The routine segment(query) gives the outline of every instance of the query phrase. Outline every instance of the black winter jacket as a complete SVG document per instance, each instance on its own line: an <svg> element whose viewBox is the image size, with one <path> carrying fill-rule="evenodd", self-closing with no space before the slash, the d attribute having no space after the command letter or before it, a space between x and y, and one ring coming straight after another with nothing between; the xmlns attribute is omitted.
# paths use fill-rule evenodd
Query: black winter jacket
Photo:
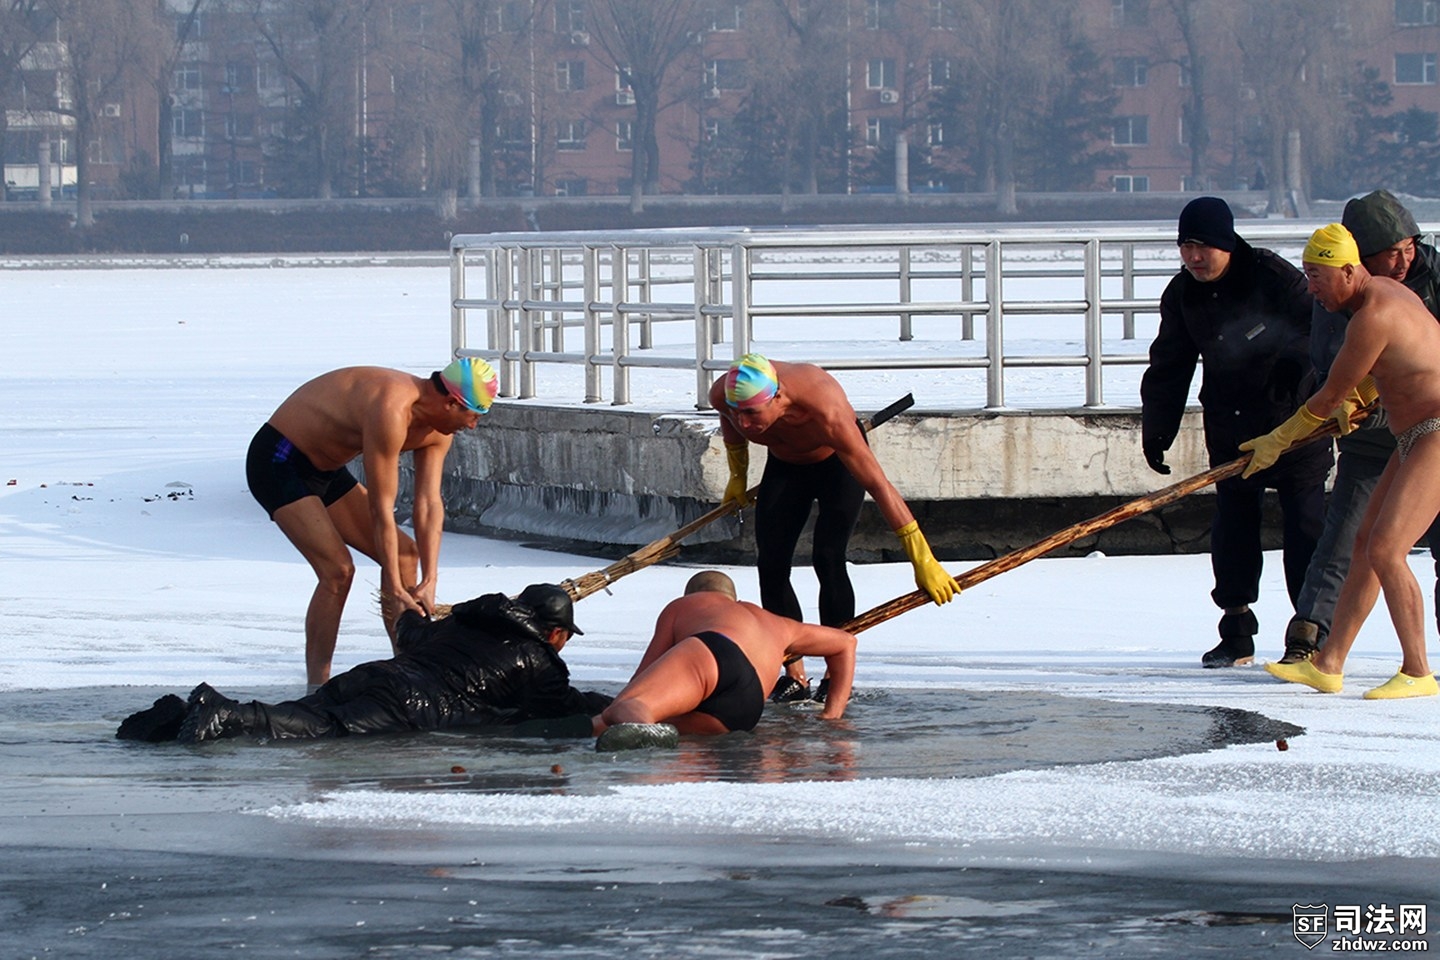
<svg viewBox="0 0 1440 960"><path fill-rule="evenodd" d="M402 702L398 705L414 729L429 729L473 725L513 724L524 720L598 713L612 699L602 694L581 692L570 685L568 668L555 650L545 641L546 630L534 621L530 609L497 592L456 605L449 617L432 622L409 610L397 622L397 655L390 660L367 664L368 672L388 675L387 691Z"/></svg>
<svg viewBox="0 0 1440 960"><path fill-rule="evenodd" d="M1168 450L1179 429L1197 362L1203 360L1203 379L1199 397L1203 411L1206 444L1212 467L1236 459L1240 442L1265 434L1290 417L1313 390L1314 381L1308 349L1312 302L1302 273L1270 250L1254 248L1240 238L1225 275L1213 282L1200 283L1183 270L1169 283L1161 298L1159 331L1150 348L1150 363L1141 384L1143 438ZM1327 471L1330 461L1329 444L1314 444L1287 456L1287 464Z"/></svg>

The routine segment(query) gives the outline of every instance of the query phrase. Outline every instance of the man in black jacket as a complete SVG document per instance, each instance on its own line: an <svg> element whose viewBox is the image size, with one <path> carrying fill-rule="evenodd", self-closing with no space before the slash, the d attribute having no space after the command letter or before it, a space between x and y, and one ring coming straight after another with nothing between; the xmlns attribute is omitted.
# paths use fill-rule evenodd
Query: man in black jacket
<svg viewBox="0 0 1440 960"><path fill-rule="evenodd" d="M573 603L562 587L534 583L513 600L502 594L488 594L455 606L449 617L433 622L407 610L397 621L395 658L361 664L329 680L314 693L297 700L273 704L233 701L202 682L191 694L187 705L172 694L123 722L116 736L122 739L202 741L242 735L279 739L369 734L469 726L512 725L526 721L599 713L612 699L601 694L581 692L570 686L568 670L559 654L572 635L582 634L573 622Z"/></svg>
<svg viewBox="0 0 1440 960"><path fill-rule="evenodd" d="M1377 482L1397 443L1381 408L1336 442L1339 453L1323 529L1296 602L1296 613L1287 626L1282 664L1308 660L1326 639L1342 584L1350 567L1356 532ZM1355 239L1362 263L1370 274L1397 280L1416 293L1433 316L1440 320L1440 250L1420 241L1420 229L1410 211L1391 193L1382 189L1346 202L1341 221ZM1345 338L1349 314L1327 310L1316 301L1313 311L1310 350L1312 361L1323 383ZM1428 531L1427 540L1433 556L1440 545L1439 521ZM1437 614L1440 618L1440 582L1436 584Z"/></svg>
<svg viewBox="0 0 1440 960"><path fill-rule="evenodd" d="M1163 457L1178 434L1197 360L1204 361L1200 394L1207 450L1212 467L1240 457L1239 444L1284 422L1309 393L1313 384L1308 346L1312 300L1301 272L1269 250L1254 248L1234 232L1232 211L1221 198L1201 197L1190 201L1179 216L1178 239L1183 268L1162 293L1159 331L1150 349L1150 364L1141 382L1143 452L1149 465L1160 474L1171 472ZM1220 643L1201 657L1204 667L1225 667L1252 662L1258 622L1249 605L1257 599L1262 565L1262 509L1265 489L1277 489L1284 518L1284 568L1292 603L1297 596L1324 520L1324 483L1333 459L1329 443L1300 448L1269 469L1246 479L1235 477L1217 483L1211 550L1215 585L1211 596L1224 613L1219 623Z"/></svg>

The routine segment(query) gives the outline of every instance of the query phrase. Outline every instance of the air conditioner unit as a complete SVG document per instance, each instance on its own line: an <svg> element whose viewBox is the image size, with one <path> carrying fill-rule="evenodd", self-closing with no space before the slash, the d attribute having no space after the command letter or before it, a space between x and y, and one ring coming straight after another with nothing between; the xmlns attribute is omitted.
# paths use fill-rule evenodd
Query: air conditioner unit
<svg viewBox="0 0 1440 960"><path fill-rule="evenodd" d="M879 99L882 104L895 104L899 102L899 95L897 91L888 89L882 89L879 93Z"/></svg>
<svg viewBox="0 0 1440 960"><path fill-rule="evenodd" d="M716 99L720 97L721 93L718 87L711 86L706 88L703 95L707 99Z"/></svg>
<svg viewBox="0 0 1440 960"><path fill-rule="evenodd" d="M104 116L117 118L121 116L121 105L117 103L106 103L103 109Z"/></svg>
<svg viewBox="0 0 1440 960"><path fill-rule="evenodd" d="M590 42L590 35L585 32L577 31L570 34L570 43L574 46L588 46Z"/></svg>
<svg viewBox="0 0 1440 960"><path fill-rule="evenodd" d="M623 90L615 92L615 104L623 106L633 105L635 102L633 91Z"/></svg>
<svg viewBox="0 0 1440 960"><path fill-rule="evenodd" d="M523 99L520 93L514 92L502 92L502 99L505 106L510 107L520 107L523 103Z"/></svg>

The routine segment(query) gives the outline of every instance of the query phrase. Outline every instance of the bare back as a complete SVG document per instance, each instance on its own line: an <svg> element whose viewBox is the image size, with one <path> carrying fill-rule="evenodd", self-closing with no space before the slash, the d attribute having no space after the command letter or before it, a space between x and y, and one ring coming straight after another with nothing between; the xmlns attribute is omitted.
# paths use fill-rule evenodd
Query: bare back
<svg viewBox="0 0 1440 960"><path fill-rule="evenodd" d="M321 470L337 469L361 454L370 439L384 435L390 443L401 438L397 453L440 442L448 449L449 439L424 422L418 422L413 412L425 391L434 391L427 380L393 369L362 366L334 370L300 385L273 413L268 422L299 448Z"/></svg>
<svg viewBox="0 0 1440 960"><path fill-rule="evenodd" d="M790 653L827 657L848 656L853 667L854 637L838 629L803 623L773 614L752 603L733 600L721 593L706 592L687 595L673 601L661 612L650 647L658 655L683 640L707 630L723 633L740 648L755 669L767 694L780 674L784 660ZM637 673L649 665L643 660Z"/></svg>
<svg viewBox="0 0 1440 960"><path fill-rule="evenodd" d="M1384 277L1372 277L1351 303L1345 305L1354 312L1346 328L1346 340L1332 368L1331 379L1346 387L1370 372L1374 377L1392 429L1398 434L1424 419L1440 416L1440 325L1414 293L1402 284Z"/></svg>

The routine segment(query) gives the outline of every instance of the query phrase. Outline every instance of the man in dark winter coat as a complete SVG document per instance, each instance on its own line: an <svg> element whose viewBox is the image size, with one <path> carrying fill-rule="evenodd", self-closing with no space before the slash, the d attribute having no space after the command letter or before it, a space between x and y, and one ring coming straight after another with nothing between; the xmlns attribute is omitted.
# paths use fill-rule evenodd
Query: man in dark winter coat
<svg viewBox="0 0 1440 960"><path fill-rule="evenodd" d="M1282 664L1308 660L1327 637L1341 586L1349 569L1356 533L1376 483L1397 445L1382 408L1336 442L1340 455L1321 534L1296 603L1296 614L1287 626ZM1355 238L1362 263L1372 275L1398 280L1418 295L1432 315L1440 319L1440 250L1419 240L1420 230L1412 214L1387 190L1379 190L1351 200L1345 206L1341 222ZM1326 310L1316 301L1312 320L1310 353L1322 383L1345 338L1349 314ZM1440 525L1432 525L1427 538L1433 556L1440 547ZM1440 581L1436 581L1437 618L1440 614Z"/></svg>
<svg viewBox="0 0 1440 960"><path fill-rule="evenodd" d="M1159 331L1150 349L1150 363L1141 383L1143 452L1151 468L1165 475L1171 471L1163 458L1179 431L1197 360L1204 361L1201 394L1206 445L1212 467L1240 457L1239 444L1284 422L1310 392L1312 381L1308 345L1312 300L1301 272L1271 251L1252 247L1234 232L1232 211L1222 199L1202 196L1191 201L1180 214L1177 237L1184 269L1169 283L1161 298ZM1248 479L1233 477L1217 483L1211 549L1215 585L1211 597L1224 612L1219 624L1220 643L1202 656L1203 667L1223 667L1252 662L1258 622L1249 605L1257 599L1262 565L1262 509L1265 489L1277 489L1284 518L1284 568L1292 602L1297 596L1324 520L1324 483L1332 462L1330 444L1313 444L1289 454L1275 466Z"/></svg>
<svg viewBox="0 0 1440 960"><path fill-rule="evenodd" d="M279 739L369 734L469 726L512 725L527 721L599 713L612 699L601 694L581 692L570 686L568 670L559 654L571 636L582 633L573 622L573 605L566 591L555 585L535 583L513 600L500 593L485 595L455 606L449 617L432 622L409 610L397 620L396 657L362 664L329 680L314 693L297 700L271 704L254 701L239 704L201 683L191 694L187 705L172 694L124 721L116 735L123 739L201 741L243 735Z"/></svg>

